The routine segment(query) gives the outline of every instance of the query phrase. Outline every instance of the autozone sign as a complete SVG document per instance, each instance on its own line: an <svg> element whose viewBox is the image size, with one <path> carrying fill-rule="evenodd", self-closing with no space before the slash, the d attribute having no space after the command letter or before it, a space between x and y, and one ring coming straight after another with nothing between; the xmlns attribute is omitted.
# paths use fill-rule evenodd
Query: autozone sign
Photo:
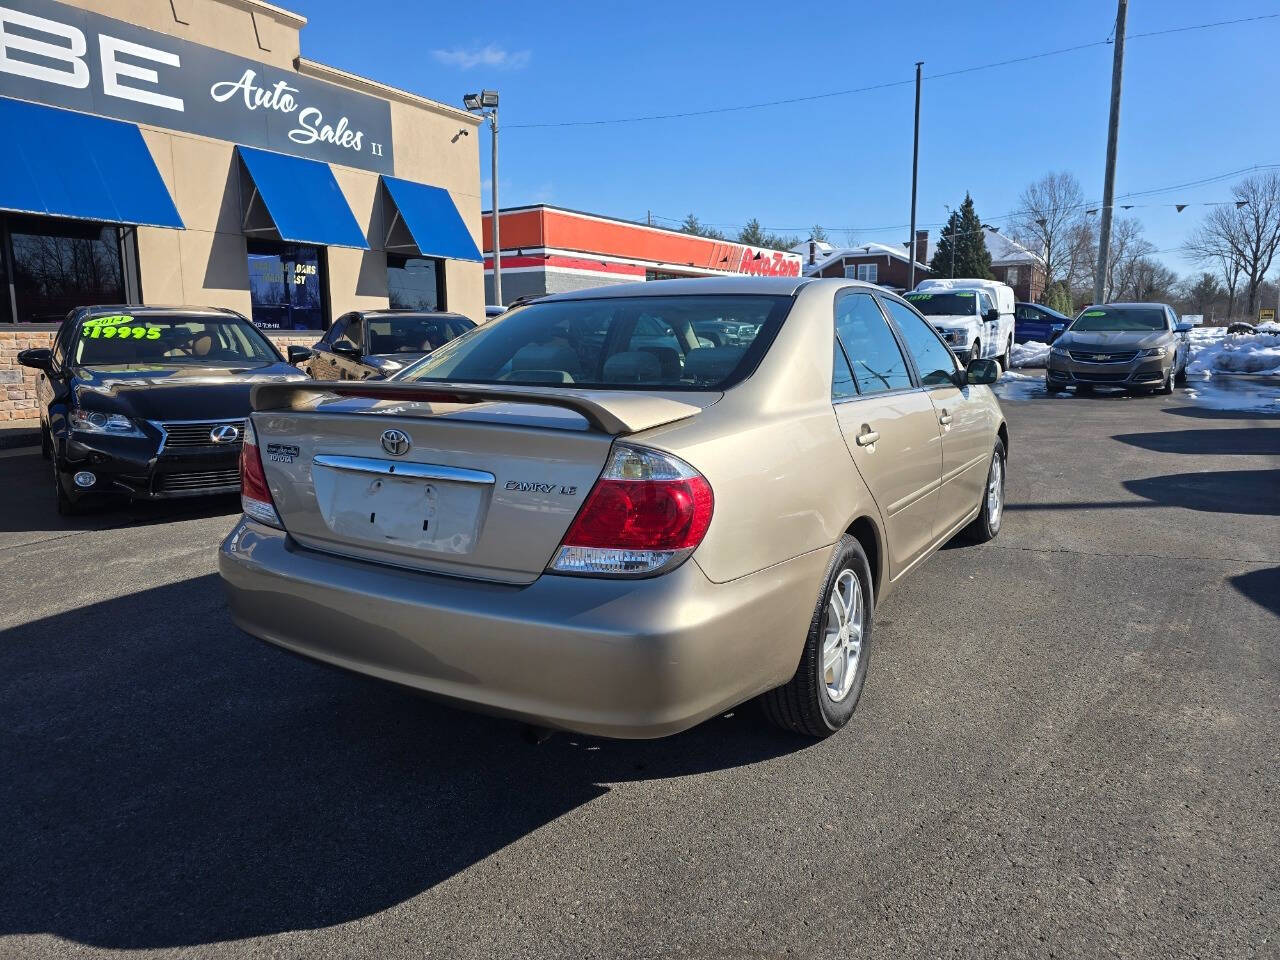
<svg viewBox="0 0 1280 960"><path fill-rule="evenodd" d="M0 95L159 127L169 128L384 173L393 173L390 103L295 73L50 0L0 0Z"/></svg>
<svg viewBox="0 0 1280 960"><path fill-rule="evenodd" d="M801 255L766 250L754 251L748 246L744 251L739 267L739 274L766 276L799 276L801 271Z"/></svg>

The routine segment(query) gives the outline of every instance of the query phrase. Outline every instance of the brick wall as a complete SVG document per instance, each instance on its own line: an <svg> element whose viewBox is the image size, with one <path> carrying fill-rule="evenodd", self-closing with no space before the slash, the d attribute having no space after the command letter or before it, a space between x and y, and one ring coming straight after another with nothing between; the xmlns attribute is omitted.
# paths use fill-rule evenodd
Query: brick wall
<svg viewBox="0 0 1280 960"><path fill-rule="evenodd" d="M28 348L51 348L55 330L17 329L0 330L0 403L0 423L15 421L37 421L39 417L36 398L36 383L38 371L20 366L17 361L17 353ZM311 346L319 339L320 331L306 333L270 334L269 337L283 355L291 345Z"/></svg>

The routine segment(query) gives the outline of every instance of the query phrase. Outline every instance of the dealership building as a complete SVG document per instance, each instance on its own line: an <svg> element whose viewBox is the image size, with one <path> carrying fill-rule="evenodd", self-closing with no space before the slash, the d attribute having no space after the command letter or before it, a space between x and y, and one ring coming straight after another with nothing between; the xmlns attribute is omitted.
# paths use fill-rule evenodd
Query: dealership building
<svg viewBox="0 0 1280 960"><path fill-rule="evenodd" d="M672 278L736 275L800 276L803 258L799 253L776 251L543 204L501 209L499 223L502 299L506 305L519 298L569 291L608 284ZM493 262L491 212L484 212L485 288L489 302L493 302Z"/></svg>
<svg viewBox="0 0 1280 960"><path fill-rule="evenodd" d="M99 303L215 305L236 309L266 330L310 337L348 309L389 307L444 308L483 319L478 116L308 59L299 52L303 17L260 0L0 0L0 121L9 136L0 160L0 360L9 401L29 399L12 363L16 345L40 344L38 324L57 323L76 305Z"/></svg>

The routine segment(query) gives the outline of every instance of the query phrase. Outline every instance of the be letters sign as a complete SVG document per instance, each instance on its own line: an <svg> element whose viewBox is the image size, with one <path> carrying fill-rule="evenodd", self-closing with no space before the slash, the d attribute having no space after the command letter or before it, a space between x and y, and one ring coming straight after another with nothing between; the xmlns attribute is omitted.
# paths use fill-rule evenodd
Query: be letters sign
<svg viewBox="0 0 1280 960"><path fill-rule="evenodd" d="M328 83L49 0L0 0L0 95L139 123L179 130L338 164L393 174L390 106L386 101L350 91Z"/></svg>

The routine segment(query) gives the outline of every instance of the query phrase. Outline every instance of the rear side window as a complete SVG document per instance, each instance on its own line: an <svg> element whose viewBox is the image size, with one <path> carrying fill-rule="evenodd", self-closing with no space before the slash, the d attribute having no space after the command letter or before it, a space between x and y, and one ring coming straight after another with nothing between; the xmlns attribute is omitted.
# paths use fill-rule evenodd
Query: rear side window
<svg viewBox="0 0 1280 960"><path fill-rule="evenodd" d="M397 376L397 380L535 385L568 384L598 389L725 390L749 376L771 344L793 302L791 297L748 295L687 295L679 296L644 296L535 302L501 316L445 346Z"/></svg>
<svg viewBox="0 0 1280 960"><path fill-rule="evenodd" d="M870 294L855 292L839 294L836 303L836 328L839 341L852 368L860 393L867 394L907 388L913 386L906 362L896 340L883 315Z"/></svg>
<svg viewBox="0 0 1280 960"><path fill-rule="evenodd" d="M916 365L923 386L954 385L956 362L952 353L943 343L930 325L909 308L891 299L885 298L882 303L901 333Z"/></svg>

